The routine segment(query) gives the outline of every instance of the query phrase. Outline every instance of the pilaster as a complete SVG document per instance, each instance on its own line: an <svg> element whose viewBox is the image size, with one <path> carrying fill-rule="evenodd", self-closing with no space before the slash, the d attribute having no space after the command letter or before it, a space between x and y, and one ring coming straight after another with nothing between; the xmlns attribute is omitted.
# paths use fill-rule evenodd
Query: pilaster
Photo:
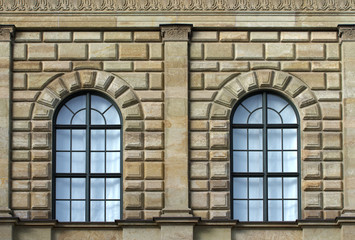
<svg viewBox="0 0 355 240"><path fill-rule="evenodd" d="M14 31L14 26L8 26L2 25L0 28L0 217L9 217L11 212L10 207L10 194L9 190L10 180L9 182L10 176L10 125L10 103L11 99L10 95L11 85L11 76L12 46L12 42Z"/></svg>

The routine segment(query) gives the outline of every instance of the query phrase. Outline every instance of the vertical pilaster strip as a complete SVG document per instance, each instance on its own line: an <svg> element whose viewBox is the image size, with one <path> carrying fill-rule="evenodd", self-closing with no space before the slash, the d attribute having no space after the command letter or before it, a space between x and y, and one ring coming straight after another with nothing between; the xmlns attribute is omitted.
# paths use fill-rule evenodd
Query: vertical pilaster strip
<svg viewBox="0 0 355 240"><path fill-rule="evenodd" d="M165 25L160 27L164 43L165 65L164 64L165 92L165 104L164 108L165 124L165 207L163 210L163 217L185 217L190 216L188 182L188 42L191 29L191 25Z"/></svg>
<svg viewBox="0 0 355 240"><path fill-rule="evenodd" d="M344 166L344 208L342 216L355 216L355 143L354 139L355 133L355 82L355 26L339 26L339 31L341 39L342 61L342 67L343 65L342 74L343 98L344 109L343 116L343 132L344 130L343 138L344 152L343 156Z"/></svg>
<svg viewBox="0 0 355 240"><path fill-rule="evenodd" d="M4 26L0 26L0 217L7 217L11 216L10 203L10 194L9 190L10 180L10 118L10 105L11 97L10 99L11 81L12 41L14 30L14 26L6 26L2 25Z"/></svg>

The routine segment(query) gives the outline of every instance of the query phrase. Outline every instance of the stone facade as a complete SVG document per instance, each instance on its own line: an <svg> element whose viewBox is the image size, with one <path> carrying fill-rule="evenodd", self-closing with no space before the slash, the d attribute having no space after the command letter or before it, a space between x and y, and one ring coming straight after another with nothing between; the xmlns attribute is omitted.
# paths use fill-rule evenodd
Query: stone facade
<svg viewBox="0 0 355 240"><path fill-rule="evenodd" d="M355 233L355 223L354 106L355 27L351 25L355 7L353 1L274 1L134 1L5 1L0 1L0 72L0 239L153 239L173 240L182 239L352 239ZM53 219L53 193L52 188L53 164L53 116L60 103L73 94L87 90L100 92L116 103L122 115L122 219L111 223L62 223ZM293 103L300 117L300 136L301 218L295 222L241 222L231 219L231 114L239 100L257 91L269 91L277 93Z"/></svg>

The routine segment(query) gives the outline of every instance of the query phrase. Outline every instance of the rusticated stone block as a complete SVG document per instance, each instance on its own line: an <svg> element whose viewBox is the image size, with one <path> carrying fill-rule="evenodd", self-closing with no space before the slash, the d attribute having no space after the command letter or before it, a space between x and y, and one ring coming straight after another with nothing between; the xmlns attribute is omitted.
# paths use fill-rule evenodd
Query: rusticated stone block
<svg viewBox="0 0 355 240"><path fill-rule="evenodd" d="M210 212L210 219L215 220L213 219L218 220L223 220L230 219L230 210L213 210L211 211Z"/></svg>
<svg viewBox="0 0 355 240"><path fill-rule="evenodd" d="M323 212L324 218L325 219L331 219L333 220L341 215L341 211L337 210L326 210Z"/></svg>
<svg viewBox="0 0 355 240"><path fill-rule="evenodd" d="M144 195L144 203L145 209L162 209L163 207L163 193L159 192L146 192Z"/></svg>
<svg viewBox="0 0 355 240"><path fill-rule="evenodd" d="M190 88L192 90L199 90L204 88L204 75L201 73L190 73L189 89Z"/></svg>
<svg viewBox="0 0 355 240"><path fill-rule="evenodd" d="M217 90L221 88L230 78L231 74L229 73L207 73L204 75L204 79L205 89L212 90Z"/></svg>
<svg viewBox="0 0 355 240"><path fill-rule="evenodd" d="M323 159L326 161L331 161L336 160L334 161L339 161L343 160L343 156L341 151L334 150L331 150L327 151L323 151Z"/></svg>
<svg viewBox="0 0 355 240"><path fill-rule="evenodd" d="M27 74L28 85L28 89L33 90L42 90L46 84L47 84L52 80L58 77L63 74L53 73L31 73Z"/></svg>
<svg viewBox="0 0 355 240"><path fill-rule="evenodd" d="M138 179L136 180L143 179L143 163L135 162L126 162L124 165L126 172L126 179L129 180L133 180Z"/></svg>
<svg viewBox="0 0 355 240"><path fill-rule="evenodd" d="M343 197L341 192L325 192L324 191L323 196L324 209L342 209L343 207Z"/></svg>
<svg viewBox="0 0 355 240"><path fill-rule="evenodd" d="M161 210L145 210L144 213L144 219L149 220L154 219L152 218L160 217L161 215Z"/></svg>
<svg viewBox="0 0 355 240"><path fill-rule="evenodd" d="M162 73L149 73L149 86L151 90L162 90L164 87L163 81L163 77Z"/></svg>
<svg viewBox="0 0 355 240"><path fill-rule="evenodd" d="M302 183L302 190L305 191L322 191L322 181L320 180L303 180Z"/></svg>
<svg viewBox="0 0 355 240"><path fill-rule="evenodd" d="M55 44L47 43L42 43L40 44L28 44L28 59L31 60L56 60L57 56L57 48Z"/></svg>
<svg viewBox="0 0 355 240"><path fill-rule="evenodd" d="M14 209L13 214L15 217L19 217L21 219L29 219L30 217L30 211L22 210L15 210Z"/></svg>
<svg viewBox="0 0 355 240"><path fill-rule="evenodd" d="M209 219L209 211L207 210L193 210L193 216L198 217L200 217L202 219L207 219L205 220Z"/></svg>
<svg viewBox="0 0 355 240"><path fill-rule="evenodd" d="M31 187L32 191L49 191L51 188L51 181L47 180L33 180L31 183Z"/></svg>
<svg viewBox="0 0 355 240"><path fill-rule="evenodd" d="M139 42L145 41L149 42L156 41L161 41L161 33L158 31L140 31L136 31L138 32L134 32L134 40L138 42L141 41Z"/></svg>
<svg viewBox="0 0 355 240"><path fill-rule="evenodd" d="M323 217L323 211L319 210L304 210L303 213L304 218L307 219L322 219Z"/></svg>
<svg viewBox="0 0 355 240"><path fill-rule="evenodd" d="M304 203L305 209L321 209L322 207L322 193L318 192L305 192L304 195Z"/></svg>
<svg viewBox="0 0 355 240"><path fill-rule="evenodd" d="M210 183L212 192L213 191L222 191L220 190L228 191L229 189L229 181L227 180L211 180Z"/></svg>
<svg viewBox="0 0 355 240"><path fill-rule="evenodd" d="M335 102L341 101L342 96L340 91L316 91L315 94L318 99L319 102L324 102L337 101Z"/></svg>
<svg viewBox="0 0 355 240"><path fill-rule="evenodd" d="M302 153L302 159L306 161L321 161L322 159L322 151L318 150L303 150Z"/></svg>
<svg viewBox="0 0 355 240"><path fill-rule="evenodd" d="M342 134L340 133L323 133L323 149L331 150L342 149Z"/></svg>
<svg viewBox="0 0 355 240"><path fill-rule="evenodd" d="M196 121L191 121L189 122L189 126L190 130L200 131L204 131L208 130L208 121L204 120L194 120Z"/></svg>
<svg viewBox="0 0 355 240"><path fill-rule="evenodd" d="M32 131L37 132L50 132L52 128L52 122L50 121L32 121Z"/></svg>
<svg viewBox="0 0 355 240"><path fill-rule="evenodd" d="M327 191L343 191L343 184L341 180L327 180L323 181L324 183L324 190Z"/></svg>
<svg viewBox="0 0 355 240"><path fill-rule="evenodd" d="M223 72L245 72L250 70L249 62L245 61L240 61L234 62L222 61L224 62L220 62L220 71Z"/></svg>
<svg viewBox="0 0 355 240"><path fill-rule="evenodd" d="M191 132L190 135L190 148L193 149L207 149L208 147L208 133L202 132Z"/></svg>
<svg viewBox="0 0 355 240"><path fill-rule="evenodd" d="M304 162L303 165L302 170L302 174L304 179L320 179L322 175L321 163L315 162Z"/></svg>
<svg viewBox="0 0 355 240"><path fill-rule="evenodd" d="M306 60L325 59L325 48L324 44L308 43L300 43L296 45L296 51L297 59L300 60Z"/></svg>
<svg viewBox="0 0 355 240"><path fill-rule="evenodd" d="M190 183L191 183L190 188L190 190L195 191L208 191L209 189L209 181L207 180L191 180Z"/></svg>
<svg viewBox="0 0 355 240"><path fill-rule="evenodd" d="M340 58L340 45L337 43L330 43L326 44L326 52L327 60L339 60Z"/></svg>
<svg viewBox="0 0 355 240"><path fill-rule="evenodd" d="M27 56L27 45L25 44L14 44L13 49L13 60L26 60Z"/></svg>
<svg viewBox="0 0 355 240"><path fill-rule="evenodd" d="M117 48L116 44L110 43L90 43L89 46L89 59L92 60L113 60L117 58Z"/></svg>
<svg viewBox="0 0 355 240"><path fill-rule="evenodd" d="M16 42L41 42L42 38L42 36L41 32L22 32L20 31L16 33L15 43Z"/></svg>
<svg viewBox="0 0 355 240"><path fill-rule="evenodd" d="M162 161L164 158L164 151L150 150L149 151L145 151L145 160L148 161Z"/></svg>
<svg viewBox="0 0 355 240"><path fill-rule="evenodd" d="M213 149L224 149L228 148L228 142L229 136L227 132L211 132L210 135L210 148Z"/></svg>
<svg viewBox="0 0 355 240"><path fill-rule="evenodd" d="M143 206L143 195L142 193L132 192L128 192L123 195L124 197L124 202L123 200L124 205L124 209L141 209Z"/></svg>
<svg viewBox="0 0 355 240"><path fill-rule="evenodd" d="M103 69L106 71L118 71L116 72L122 71L126 72L127 71L133 71L133 63L129 61L123 61L125 62L117 61L105 61L103 64Z"/></svg>
<svg viewBox="0 0 355 240"><path fill-rule="evenodd" d="M150 60L162 60L163 58L163 44L159 43L150 43L149 46L149 50Z"/></svg>
<svg viewBox="0 0 355 240"><path fill-rule="evenodd" d="M163 131L164 129L164 123L163 121L151 120L146 120L144 126L146 131Z"/></svg>
<svg viewBox="0 0 355 240"><path fill-rule="evenodd" d="M260 43L237 43L236 45L235 43L236 59L249 59L253 60L260 59L264 59L264 45Z"/></svg>
<svg viewBox="0 0 355 240"><path fill-rule="evenodd" d="M50 211L46 210L32 210L31 213L31 219L34 220L48 220L50 215Z"/></svg>
<svg viewBox="0 0 355 240"><path fill-rule="evenodd" d="M190 44L190 54L189 52L190 59L195 60L202 60L204 57L204 45L201 43L194 43Z"/></svg>
<svg viewBox="0 0 355 240"><path fill-rule="evenodd" d="M146 120L162 120L163 118L164 111L164 107L163 103L158 103L160 102L154 103L151 102L147 103L142 103L144 114Z"/></svg>
<svg viewBox="0 0 355 240"><path fill-rule="evenodd" d="M13 71L16 72L38 72L42 70L42 67L41 62L37 62L31 61L32 62L26 61L15 61L17 62L13 62Z"/></svg>
<svg viewBox="0 0 355 240"><path fill-rule="evenodd" d="M206 43L205 46L205 58L208 60L230 60L234 59L234 49L233 44L225 43Z"/></svg>
<svg viewBox="0 0 355 240"><path fill-rule="evenodd" d="M46 179L50 178L50 165L49 163L41 162L33 162L31 166L32 178L35 179L41 179L46 178Z"/></svg>
<svg viewBox="0 0 355 240"><path fill-rule="evenodd" d="M86 60L87 58L87 46L86 44L78 43L61 43L63 44L58 44L58 54L59 60Z"/></svg>
<svg viewBox="0 0 355 240"><path fill-rule="evenodd" d="M219 37L221 42L231 42L248 41L249 39L249 35L247 31L221 31Z"/></svg>
<svg viewBox="0 0 355 240"><path fill-rule="evenodd" d="M193 71L210 71L208 72L218 71L218 62L210 61L191 61L190 64L190 70Z"/></svg>
<svg viewBox="0 0 355 240"><path fill-rule="evenodd" d="M147 191L163 191L164 189L164 181L158 180L145 180L144 183L144 190Z"/></svg>
<svg viewBox="0 0 355 240"><path fill-rule="evenodd" d="M190 119L208 119L209 117L209 115L211 103L207 102L191 102L190 105Z"/></svg>
<svg viewBox="0 0 355 240"><path fill-rule="evenodd" d="M30 193L22 192L13 192L12 195L12 209L29 209L30 207Z"/></svg>
<svg viewBox="0 0 355 240"><path fill-rule="evenodd" d="M307 132L303 133L303 143L304 149L320 149L321 147L322 141L322 137L321 133L313 132Z"/></svg>
<svg viewBox="0 0 355 240"><path fill-rule="evenodd" d="M32 209L44 209L49 208L49 196L50 196L48 192L32 192L31 195L31 205Z"/></svg>
<svg viewBox="0 0 355 240"><path fill-rule="evenodd" d="M225 150L214 150L210 151L210 159L214 161L228 161L229 159L229 151Z"/></svg>
<svg viewBox="0 0 355 240"><path fill-rule="evenodd" d="M317 61L313 62L312 63L312 71L321 72L334 72L341 71L341 66L340 62L336 61Z"/></svg>
<svg viewBox="0 0 355 240"><path fill-rule="evenodd" d="M143 43L122 43L120 44L119 45L119 58L122 60L143 60L148 59L148 48L147 44Z"/></svg>
<svg viewBox="0 0 355 240"><path fill-rule="evenodd" d="M190 152L190 159L193 160L199 161L204 160L208 160L208 151L206 150L193 150L191 151Z"/></svg>
<svg viewBox="0 0 355 240"><path fill-rule="evenodd" d="M24 73L13 73L13 79L12 88L15 90L23 90L27 88L27 75Z"/></svg>
<svg viewBox="0 0 355 240"><path fill-rule="evenodd" d="M338 162L324 162L323 165L323 171L324 179L341 179L342 177L342 163Z"/></svg>
<svg viewBox="0 0 355 240"><path fill-rule="evenodd" d="M43 70L45 72L68 72L72 70L72 63L69 61L44 61L46 62L42 62Z"/></svg>
<svg viewBox="0 0 355 240"><path fill-rule="evenodd" d="M36 133L32 133L32 148L35 149L49 149L51 146L51 134L49 133L42 133L34 132Z"/></svg>
<svg viewBox="0 0 355 240"><path fill-rule="evenodd" d="M145 163L144 164L144 173L145 179L160 180L164 178L164 167L163 163L159 162L147 162Z"/></svg>
<svg viewBox="0 0 355 240"><path fill-rule="evenodd" d="M208 209L209 207L209 193L207 192L192 192L190 193L191 201L191 208L195 210L196 209Z"/></svg>
<svg viewBox="0 0 355 240"><path fill-rule="evenodd" d="M135 61L134 64L134 70L138 72L156 72L163 71L163 62L159 61Z"/></svg>
<svg viewBox="0 0 355 240"><path fill-rule="evenodd" d="M143 190L144 182L139 180L131 180L127 181L124 181L124 190L127 191L141 191Z"/></svg>
<svg viewBox="0 0 355 240"><path fill-rule="evenodd" d="M294 73L292 74L299 78L307 84L311 89L312 90L324 90L326 87L325 73Z"/></svg>
<svg viewBox="0 0 355 240"><path fill-rule="evenodd" d="M30 181L26 180L18 180L16 181L12 181L12 190L17 191L29 191L31 189L31 185Z"/></svg>
<svg viewBox="0 0 355 240"><path fill-rule="evenodd" d="M255 32L250 32L250 41L254 42L259 41L259 42L262 41L262 42L267 41L279 41L279 32L267 31L259 31Z"/></svg>
<svg viewBox="0 0 355 240"><path fill-rule="evenodd" d="M143 134L138 132L126 132L124 135L124 137L125 149L129 150L130 149L141 149L143 146L144 141L143 140Z"/></svg>
<svg viewBox="0 0 355 240"><path fill-rule="evenodd" d="M337 31L321 32L316 31L311 33L311 41L316 42L333 42L338 41L338 33Z"/></svg>
<svg viewBox="0 0 355 240"><path fill-rule="evenodd" d="M72 40L72 33L70 32L44 32L43 35L43 41L46 42L57 42L55 43L62 42L71 42Z"/></svg>
<svg viewBox="0 0 355 240"><path fill-rule="evenodd" d="M12 115L13 119L30 119L31 117L32 111L34 104L31 102L14 102L12 105Z"/></svg>
<svg viewBox="0 0 355 240"><path fill-rule="evenodd" d="M123 212L124 219L134 219L134 220L138 219L142 219L143 215L143 211L133 210L127 210Z"/></svg>
<svg viewBox="0 0 355 240"><path fill-rule="evenodd" d="M194 41L200 41L205 42L214 41L218 41L218 32L214 31L193 31L192 34L191 40Z"/></svg>
<svg viewBox="0 0 355 240"><path fill-rule="evenodd" d="M208 177L208 163L204 162L192 162L191 164L190 171L190 175L191 179L207 179Z"/></svg>
<svg viewBox="0 0 355 240"><path fill-rule="evenodd" d="M324 102L320 103L320 104L322 111L322 115L324 120L341 120L342 116L342 104L340 103Z"/></svg>
<svg viewBox="0 0 355 240"><path fill-rule="evenodd" d="M211 209L227 209L229 208L229 204L230 200L229 197L229 193L227 192L211 192L210 195L210 199Z"/></svg>
<svg viewBox="0 0 355 240"><path fill-rule="evenodd" d="M293 31L289 31L291 32L281 32L281 42L305 42L310 40L309 32L305 31L304 32L298 31L299 32Z"/></svg>
<svg viewBox="0 0 355 240"><path fill-rule="evenodd" d="M12 160L15 161L29 161L30 159L30 151L17 150L13 150L12 153Z"/></svg>
<svg viewBox="0 0 355 240"><path fill-rule="evenodd" d="M303 72L305 71L309 71L311 70L311 66L310 62L304 61L284 61L286 62L281 62L281 70L286 71L299 71Z"/></svg>
<svg viewBox="0 0 355 240"><path fill-rule="evenodd" d="M223 179L228 178L229 167L228 163L224 162L211 162L210 165L210 171L211 179Z"/></svg>
<svg viewBox="0 0 355 240"><path fill-rule="evenodd" d="M22 150L29 149L30 147L30 134L25 132L14 132L12 135L12 145L13 149L18 149Z"/></svg>
<svg viewBox="0 0 355 240"><path fill-rule="evenodd" d="M273 60L287 60L294 59L295 57L294 44L288 43L266 43L266 59Z"/></svg>
<svg viewBox="0 0 355 240"><path fill-rule="evenodd" d="M340 73L326 73L327 87L328 90L340 90L341 88L341 77Z"/></svg>
<svg viewBox="0 0 355 240"><path fill-rule="evenodd" d="M145 149L162 149L164 146L164 133L158 132L146 132L145 134L144 143Z"/></svg>
<svg viewBox="0 0 355 240"><path fill-rule="evenodd" d="M102 33L100 32L95 32L89 31L91 32L74 32L74 42L97 42L102 41Z"/></svg>
<svg viewBox="0 0 355 240"><path fill-rule="evenodd" d="M49 150L32 150L31 153L32 153L31 155L31 159L34 161L50 161L51 159L51 151Z"/></svg>
<svg viewBox="0 0 355 240"><path fill-rule="evenodd" d="M92 69L95 70L101 70L103 69L102 64L102 62L90 61L76 61L74 62L73 63L73 70L77 70L75 71L82 70ZM87 84L86 87L88 87Z"/></svg>
<svg viewBox="0 0 355 240"><path fill-rule="evenodd" d="M104 41L107 42L124 42L131 41L133 40L132 33L133 32L126 32L117 31L113 32L104 32Z"/></svg>
<svg viewBox="0 0 355 240"><path fill-rule="evenodd" d="M250 69L252 70L267 69L280 70L280 62L276 61L252 61L254 62L250 62Z"/></svg>

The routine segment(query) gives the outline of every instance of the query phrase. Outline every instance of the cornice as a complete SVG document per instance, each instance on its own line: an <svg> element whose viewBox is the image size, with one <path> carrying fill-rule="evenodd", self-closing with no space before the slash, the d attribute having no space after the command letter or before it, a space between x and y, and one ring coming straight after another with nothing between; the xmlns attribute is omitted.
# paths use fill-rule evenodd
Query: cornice
<svg viewBox="0 0 355 240"><path fill-rule="evenodd" d="M355 11L355 0L0 0L0 12L7 12L11 13L16 12L22 13L45 12L56 12L60 13L75 12L110 12L114 13L121 12L199 12L245 12L250 11L275 12L287 12L291 11L302 12L334 12Z"/></svg>

